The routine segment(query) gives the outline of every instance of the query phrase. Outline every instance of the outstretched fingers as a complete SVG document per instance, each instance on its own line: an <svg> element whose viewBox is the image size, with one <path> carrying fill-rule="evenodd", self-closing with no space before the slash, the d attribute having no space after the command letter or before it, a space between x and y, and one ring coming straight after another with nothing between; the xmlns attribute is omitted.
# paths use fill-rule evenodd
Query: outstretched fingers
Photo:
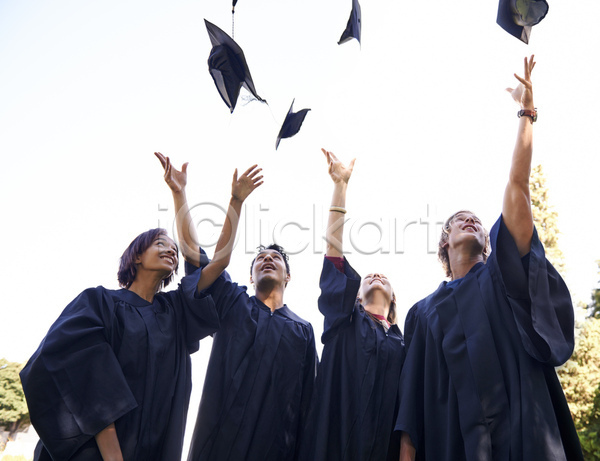
<svg viewBox="0 0 600 461"><path fill-rule="evenodd" d="M515 77L521 84L526 85L531 82L525 78L520 77L520 76L515 73L514 75Z"/></svg>
<svg viewBox="0 0 600 461"><path fill-rule="evenodd" d="M529 59L528 61L526 57L524 63L525 70L525 74L526 78L530 77L532 71L535 66L534 55L532 54Z"/></svg>
<svg viewBox="0 0 600 461"><path fill-rule="evenodd" d="M170 179L171 179L172 173L171 165L169 157L165 157L163 154L159 152L154 152L155 155L159 160L164 170L164 178L167 183L169 183Z"/></svg>
<svg viewBox="0 0 600 461"><path fill-rule="evenodd" d="M242 177L246 177L256 184L264 176L260 175L262 168L259 168L256 164L246 170L242 176Z"/></svg>
<svg viewBox="0 0 600 461"><path fill-rule="evenodd" d="M232 197L241 201L244 201L248 196L253 191L258 187L263 184L263 175L261 175L262 168L259 168L256 164L248 168L238 179L237 169L235 170L234 175L232 189Z"/></svg>
<svg viewBox="0 0 600 461"><path fill-rule="evenodd" d="M329 167L328 171L334 182L342 181L346 183L348 182L352 173L356 159L357 158L352 159L348 166L344 165L332 152L321 149L327 158Z"/></svg>
<svg viewBox="0 0 600 461"><path fill-rule="evenodd" d="M534 55L532 55L528 58L524 57L524 76L522 77L515 73L514 77L518 80L519 84L516 88L506 88L516 102L521 105L522 108L533 109L533 99L531 75L536 63L534 60Z"/></svg>
<svg viewBox="0 0 600 461"><path fill-rule="evenodd" d="M244 175L251 177L261 171L261 169L256 167L259 165L255 164L254 165L248 168L243 174ZM259 171L256 171L257 170Z"/></svg>
<svg viewBox="0 0 600 461"><path fill-rule="evenodd" d="M251 182L254 187L255 188L262 184L263 183L262 178L263 180L263 175L258 175L260 176L248 176L248 178Z"/></svg>
<svg viewBox="0 0 600 461"><path fill-rule="evenodd" d="M534 60L534 55L531 55L529 59L526 56L524 59L524 77L521 77L515 73L514 75L517 80L521 83L527 87L531 87L531 74L536 63Z"/></svg>
<svg viewBox="0 0 600 461"><path fill-rule="evenodd" d="M327 150L323 148L321 148L322 152L324 153L329 164L340 161L338 159L333 152Z"/></svg>
<svg viewBox="0 0 600 461"><path fill-rule="evenodd" d="M355 157L354 159L352 159L348 167L348 168L350 171L350 173L352 173L356 159Z"/></svg>
<svg viewBox="0 0 600 461"><path fill-rule="evenodd" d="M164 174L165 180L168 180L172 175L172 166L168 157L166 157L165 176Z"/></svg>
<svg viewBox="0 0 600 461"><path fill-rule="evenodd" d="M160 162L164 169L166 166L166 157L162 154L159 152L154 152L154 155L158 158Z"/></svg>
<svg viewBox="0 0 600 461"><path fill-rule="evenodd" d="M177 170L172 164L169 157L165 156L159 152L154 153L160 162L164 170L164 179L173 192L181 192L185 187L187 183L187 172L188 162L184 163L181 168L181 171Z"/></svg>

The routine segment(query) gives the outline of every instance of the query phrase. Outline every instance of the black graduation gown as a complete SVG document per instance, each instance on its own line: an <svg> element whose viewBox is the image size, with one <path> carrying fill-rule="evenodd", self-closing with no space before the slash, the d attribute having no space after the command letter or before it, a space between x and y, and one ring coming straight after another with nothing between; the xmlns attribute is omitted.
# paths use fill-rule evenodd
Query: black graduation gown
<svg viewBox="0 0 600 461"><path fill-rule="evenodd" d="M486 264L479 263L452 289L444 281L432 295L417 303L408 313L404 330L407 354L401 377L401 401L396 430L408 432L417 450L417 460L443 461L478 460L583 460L577 436L563 392L554 369L569 358L574 346L574 315L569 292L561 277L546 259L543 247L535 230L529 255L522 262L515 244L501 217L491 230L492 252Z"/></svg>
<svg viewBox="0 0 600 461"><path fill-rule="evenodd" d="M130 461L168 461L180 459L191 386L191 354L199 349L199 340L214 332L219 324L216 309L210 296L197 296L196 287L200 274L182 278L177 290L157 294L151 304L129 290L110 290L100 287L85 290L65 308L21 373L21 378L32 422L41 440L36 450L36 460L85 461L102 460L93 436L114 421L124 459Z"/></svg>
<svg viewBox="0 0 600 461"><path fill-rule="evenodd" d="M309 406L315 378L317 359L312 326L284 306L273 312L257 298L246 293L246 287L233 283L225 271L206 292L212 295L219 313L221 327L214 337L197 420L192 439L188 460L225 461L282 461L295 459L299 429L303 424Z"/></svg>
<svg viewBox="0 0 600 461"><path fill-rule="evenodd" d="M324 316L323 351L318 370L315 392L307 427L302 440L302 459L306 461L358 460L382 461L388 459L398 460L399 448L397 438L391 443L398 406L398 382L405 356L403 338L398 326L393 324L386 333L382 325L373 321L356 300L362 279L344 258L344 273L340 272L329 259L325 259L320 281L319 309Z"/></svg>

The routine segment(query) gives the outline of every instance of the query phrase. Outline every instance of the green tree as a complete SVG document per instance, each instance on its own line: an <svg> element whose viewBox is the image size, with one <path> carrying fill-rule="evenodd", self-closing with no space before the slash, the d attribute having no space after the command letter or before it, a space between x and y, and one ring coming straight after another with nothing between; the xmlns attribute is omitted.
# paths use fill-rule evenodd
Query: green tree
<svg viewBox="0 0 600 461"><path fill-rule="evenodd" d="M591 461L600 461L600 287L592 292L592 303L588 306L582 306L592 312L592 316L579 325L575 350L572 356L557 372L572 414L586 460ZM544 246L547 258L560 273L564 275L565 267L564 255L558 246L559 233L558 226L558 213L549 205L549 193L542 167L540 164L531 170L530 185L533 219L540 239Z"/></svg>
<svg viewBox="0 0 600 461"><path fill-rule="evenodd" d="M571 358L557 371L569 405L580 438L586 461L600 460L600 319L594 318L588 318L584 322L577 340L576 348Z"/></svg>
<svg viewBox="0 0 600 461"><path fill-rule="evenodd" d="M588 312L591 317L600 318L600 287L596 288L592 291L591 302L588 306ZM600 275L600 260L596 261L599 269L597 274ZM600 285L600 279L599 281L599 287Z"/></svg>
<svg viewBox="0 0 600 461"><path fill-rule="evenodd" d="M600 460L600 388L597 389L592 410L589 417L589 423L579 434L580 439L586 460Z"/></svg>
<svg viewBox="0 0 600 461"><path fill-rule="evenodd" d="M530 180L530 187L533 217L540 240L544 246L547 258L553 265L561 275L564 275L565 267L565 263L564 256L558 245L559 232L558 227L558 214L549 204L549 192L546 183L546 178L543 172L542 166L538 165L532 169Z"/></svg>
<svg viewBox="0 0 600 461"><path fill-rule="evenodd" d="M29 414L24 394L19 377L19 373L24 365L14 362L10 362L2 358L0 361L0 427L4 427L9 433L9 440L13 440L17 432L30 424Z"/></svg>

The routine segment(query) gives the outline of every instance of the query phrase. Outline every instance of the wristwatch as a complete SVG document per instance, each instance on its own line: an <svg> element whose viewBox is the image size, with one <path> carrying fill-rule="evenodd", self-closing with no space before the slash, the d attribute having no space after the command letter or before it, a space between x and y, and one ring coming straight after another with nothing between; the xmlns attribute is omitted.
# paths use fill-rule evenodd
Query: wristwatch
<svg viewBox="0 0 600 461"><path fill-rule="evenodd" d="M532 123L537 121L537 108L533 109L535 110L521 110L518 112L518 116L520 119L523 115L524 116L530 117Z"/></svg>

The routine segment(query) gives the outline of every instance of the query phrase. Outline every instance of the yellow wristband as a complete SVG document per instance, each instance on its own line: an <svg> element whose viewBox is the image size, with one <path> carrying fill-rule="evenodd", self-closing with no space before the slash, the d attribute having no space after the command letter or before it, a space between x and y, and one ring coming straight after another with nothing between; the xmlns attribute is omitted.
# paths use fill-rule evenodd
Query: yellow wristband
<svg viewBox="0 0 600 461"><path fill-rule="evenodd" d="M329 210L331 212L338 212L346 215L347 211L345 208L336 206L331 206Z"/></svg>

